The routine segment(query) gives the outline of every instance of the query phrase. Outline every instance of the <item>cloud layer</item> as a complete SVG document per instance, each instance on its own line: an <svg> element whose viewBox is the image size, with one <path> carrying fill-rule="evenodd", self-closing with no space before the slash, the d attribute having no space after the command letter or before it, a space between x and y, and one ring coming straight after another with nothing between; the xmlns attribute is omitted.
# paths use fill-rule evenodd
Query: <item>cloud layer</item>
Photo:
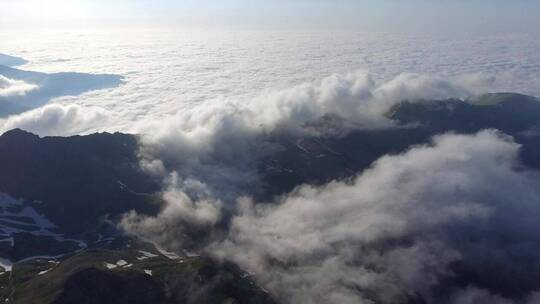
<svg viewBox="0 0 540 304"><path fill-rule="evenodd" d="M96 125L93 131L120 131L134 133L149 122L171 119L175 115L206 103L219 103L230 100L245 104L268 91L279 91L305 83L310 83L336 73L343 75L351 71L368 70L376 82L386 82L404 72L435 76L446 80L467 81L467 87L475 93L503 91L511 91L540 96L540 39L529 35L487 35L471 37L442 36L394 35L377 33L324 31L312 32L197 30L190 29L173 31L137 31L136 36L130 31L78 32L27 32L23 35L6 31L1 32L2 52L15 55L23 54L31 61L25 65L25 69L50 73L59 72L111 73L124 76L127 83L114 89L87 93L77 98L62 98L55 101L89 107L100 107L118 115L108 125ZM84 52L79 51L71 46L84 46Z"/></svg>
<svg viewBox="0 0 540 304"><path fill-rule="evenodd" d="M240 202L242 213L233 219L228 239L210 247L213 253L235 261L253 273L260 283L287 303L404 303L421 297L431 303L514 303L506 298L520 299L516 303L526 303L529 298L535 300L540 270L540 239L536 233L540 227L538 216L540 212L540 178L537 173L520 169L516 160L519 147L509 138L494 131L483 131L473 136L443 135L435 138L432 145L413 148L404 154L383 157L368 170L351 182L334 182L322 187L303 186L273 204L254 205L248 198Z"/></svg>
<svg viewBox="0 0 540 304"><path fill-rule="evenodd" d="M210 239L221 232L216 229L215 224L226 220L226 215L234 211L237 198L246 194L255 195L263 186L256 166L260 159L275 152L279 148L260 140L273 132L303 135L319 131L306 127L306 123L316 121L328 115L338 115L346 128L372 129L393 127L393 123L385 115L391 106L402 100L441 99L456 97L464 98L472 95L464 86L440 79L414 74L403 74L387 82L375 81L370 74L363 72L342 75L335 74L321 80L296 86L286 90L268 92L257 97L246 105L237 100L219 103L211 103L180 112L171 119L157 121L141 129L141 167L149 173L163 179L166 190L161 195L166 206L157 217L148 217L134 212L127 215L121 224L125 231L168 245L170 249L181 249L204 246L202 239Z"/></svg>
<svg viewBox="0 0 540 304"><path fill-rule="evenodd" d="M375 81L369 73L360 72L342 75L336 74L315 82L303 84L289 89L269 92L252 99L249 103L234 101L207 104L177 113L174 117L148 124L139 130L142 135L141 150L143 167L166 176L171 170L183 178L199 180L205 184L220 198L227 196L234 198L244 189L256 187L257 177L253 167L255 158L272 152L271 147L259 146L255 140L259 137L274 131L303 134L314 131L305 127L307 123L316 121L328 115L338 115L349 128L371 129L393 127L392 121L385 116L391 106L403 100L444 99L452 97L465 98L473 95L465 86L441 79L414 74L402 74L387 82Z"/></svg>
<svg viewBox="0 0 540 304"><path fill-rule="evenodd" d="M117 86L122 83L122 77L116 75L76 73L66 72L49 74L45 73L21 70L0 65L0 107L0 117L5 117L11 114L19 114L29 110L41 107L49 103L52 99L63 96L76 96L89 91L109 88ZM10 113L5 113L5 104L12 104Z"/></svg>
<svg viewBox="0 0 540 304"><path fill-rule="evenodd" d="M278 147L261 144L260 137L275 131L298 134L313 133L312 129L304 127L306 123L315 121L327 115L338 115L349 128L363 128L367 129L392 127L393 123L384 115L390 107L403 99L413 100L447 98L457 96L463 98L472 95L465 87L440 79L413 74L403 74L388 82L377 82L367 73L360 72L343 75L333 75L316 82L303 84L286 90L272 92L256 97L248 105L235 101L209 104L178 113L175 117L150 124L141 131L141 165L146 171L163 179L167 189L162 195L166 207L156 218L130 213L121 224L126 231L150 239L157 239L176 249L191 246L194 238L210 237L214 232L214 225L222 219L221 207L225 204L230 211L239 196L257 193L262 185L256 166L259 159L274 152ZM186 233L186 225L200 223L204 218L206 225L197 225L195 234Z"/></svg>
<svg viewBox="0 0 540 304"><path fill-rule="evenodd" d="M16 96L24 96L29 92L38 89L38 86L33 84L28 83L21 80L14 80L0 75L0 97L6 98Z"/></svg>
<svg viewBox="0 0 540 304"><path fill-rule="evenodd" d="M106 111L100 108L92 107L83 107L76 105L69 105L52 104L33 110L32 110L0 120L0 134L15 128L20 128L38 134L45 136L65 136L74 135L87 132L87 130L93 128L98 125L105 125L109 123L111 115Z"/></svg>
<svg viewBox="0 0 540 304"><path fill-rule="evenodd" d="M256 164L257 158L273 152L273 147L260 146L257 139L273 132L282 132L300 135L317 132L305 125L329 115L341 116L347 128L373 129L395 127L385 115L392 106L403 100L466 98L492 79L468 77L453 81L411 73L401 74L387 81L378 80L369 73L358 72L331 76L283 90L266 91L245 103L241 99L206 103L153 122L144 122L137 127L141 134L141 166L150 173L163 179L165 187L161 195L164 205L162 211L155 217L130 212L123 217L120 226L127 232L178 250L202 249L217 257L234 261L252 273L257 281L285 303L413 303L422 299L430 303L532 303L537 297L537 277L528 273L531 269L540 274L539 239L535 235L540 194L537 190L540 180L535 173L515 170L518 147L512 140L494 131L485 131L473 136L445 135L436 138L431 146L417 147L402 155L382 157L371 169L349 182L333 182L322 187L303 186L275 202L263 204L242 196L255 192L260 185ZM56 103L0 120L0 128L5 131L17 127L44 135L72 135L108 125L119 115L101 108ZM492 280L495 274L489 269L495 269L510 280Z"/></svg>
<svg viewBox="0 0 540 304"><path fill-rule="evenodd" d="M198 181L192 180L181 180L175 172L166 179L167 186L161 195L166 205L157 217L142 215L133 210L123 217L119 225L123 230L131 234L158 244L167 248L181 251L187 248L199 247L207 242L206 238L210 238L211 234L219 231L214 231L216 223L220 220L222 203L209 196L208 190L205 185Z"/></svg>

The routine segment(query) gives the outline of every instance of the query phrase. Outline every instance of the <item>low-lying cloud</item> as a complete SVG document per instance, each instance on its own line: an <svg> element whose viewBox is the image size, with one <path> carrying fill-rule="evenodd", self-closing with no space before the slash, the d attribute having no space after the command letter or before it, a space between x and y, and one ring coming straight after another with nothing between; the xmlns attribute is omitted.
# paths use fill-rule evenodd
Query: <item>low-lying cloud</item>
<svg viewBox="0 0 540 304"><path fill-rule="evenodd" d="M245 104L235 101L210 103L181 112L167 120L156 121L141 128L141 165L144 170L163 179L167 189L164 196L165 208L157 218L148 217L130 214L122 224L126 230L149 238L153 235L159 238L173 239L177 248L182 247L182 242L190 242L190 236L176 238L183 228L172 229L171 224L175 222L183 227L190 215L197 221L199 206L194 202L203 192L205 201L203 205L205 211L224 205L231 209L239 196L256 194L262 185L256 167L258 159L274 152L280 148L257 141L261 137L276 131L303 135L317 132L305 125L329 115L340 117L345 127L352 129L373 129L394 127L394 123L385 115L392 106L404 99L415 101L423 99L443 99L453 97L465 98L473 95L464 86L436 78L414 74L402 74L387 82L376 82L369 73L358 72L342 75L336 74L316 82L303 84L286 90L267 92ZM192 185L200 185L195 190Z"/></svg>
<svg viewBox="0 0 540 304"><path fill-rule="evenodd" d="M232 220L228 239L210 246L209 251L223 258L230 259L252 272L257 280L285 303L412 303L421 298L430 303L532 303L538 298L540 265L540 238L537 233L540 228L540 178L537 173L523 170L517 160L519 146L506 136L493 131L484 131L474 135L443 135L435 138L432 145L416 147L401 155L384 156L369 169L350 182L333 182L322 187L303 186L272 204L256 204L249 199L240 200L241 213Z"/></svg>
<svg viewBox="0 0 540 304"><path fill-rule="evenodd" d="M58 136L66 136L84 133L98 125L103 124L107 124L111 117L110 113L100 108L94 107L83 107L76 105L72 105L50 104L37 109L32 110L16 115L10 116L4 119L0 119L0 133L16 128L20 128L31 132L45 136L51 135Z"/></svg>
<svg viewBox="0 0 540 304"><path fill-rule="evenodd" d="M159 215L155 217L138 214L136 211L132 211L124 216L119 225L124 231L142 238L178 251L185 249L187 247L193 247L197 245L193 239L196 235L201 238L196 241L204 245L204 238L209 236L217 223L220 219L221 215L221 202L215 200L209 196L205 185L197 181L191 180L181 180L175 172L166 179L167 186L162 195L165 205Z"/></svg>
<svg viewBox="0 0 540 304"><path fill-rule="evenodd" d="M177 250L200 248L221 259L232 260L253 274L255 279L284 303L412 303L421 299L429 303L534 303L540 271L540 239L534 234L540 227L537 223L540 180L536 173L523 170L517 161L519 146L506 136L493 131L485 131L472 136L446 134L435 138L432 145L413 148L405 154L381 157L370 169L351 181L335 181L321 187L305 185L273 202L261 203L249 198L260 186L256 165L257 158L273 152L275 147L259 145L258 138L276 132L313 135L316 130L305 125L331 115L342 118L344 126L351 129L372 129L397 127L385 115L392 106L403 100L470 98L477 89L468 87L484 81L476 78L455 82L414 74L402 74L389 81L377 81L367 73L358 72L344 75L333 75L317 82L303 84L286 90L266 92L248 103L228 101L202 105L176 114L172 117L140 126L141 138L141 165L146 171L163 179L165 187L161 196L164 206L161 213L154 217L131 212L125 215L119 225L126 231ZM69 135L83 132L109 122L112 114L99 108L53 104L0 120L0 129L5 131L17 127L44 135Z"/></svg>
<svg viewBox="0 0 540 304"><path fill-rule="evenodd" d="M184 179L194 179L206 184L219 199L226 197L234 199L246 188L252 189L257 186L257 176L253 169L254 158L271 152L271 147L263 147L256 145L254 141L257 137L276 131L302 134L314 131L305 127L306 123L316 121L328 115L335 115L344 121L343 125L349 128L370 129L393 127L393 122L385 115L392 106L403 100L415 101L425 99L467 98L473 95L465 86L437 78L413 74L402 74L389 81L378 82L368 73L358 72L344 75L335 74L320 81L300 85L286 90L267 92L247 103L231 101L215 102L179 112L173 117L144 125L138 130L142 135L142 146L141 151L143 167L155 173L157 167L164 178L174 171Z"/></svg>
<svg viewBox="0 0 540 304"><path fill-rule="evenodd" d="M38 89L38 86L33 84L28 83L21 80L16 80L5 77L0 74L0 98L6 98L16 96L24 96L29 92Z"/></svg>

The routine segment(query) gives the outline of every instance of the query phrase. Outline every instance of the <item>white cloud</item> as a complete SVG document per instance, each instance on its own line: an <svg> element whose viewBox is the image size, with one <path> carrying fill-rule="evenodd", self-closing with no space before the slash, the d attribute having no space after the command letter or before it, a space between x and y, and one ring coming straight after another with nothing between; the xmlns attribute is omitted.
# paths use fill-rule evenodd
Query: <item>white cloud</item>
<svg viewBox="0 0 540 304"><path fill-rule="evenodd" d="M403 100L417 101L423 99L435 100L433 99L465 98L473 95L465 86L459 85L451 81L429 76L410 73L401 74L387 81L376 81L371 73L359 72L341 75L337 74L324 78L318 82L308 83L285 90L274 92L255 98L249 103L244 106L247 110L242 114L249 114L247 124L253 128L260 126L266 130L271 130L279 125L298 126L317 119L327 114L335 114L349 120L359 127L368 128L386 127L392 124L384 115L391 106ZM242 109L242 104L234 107Z"/></svg>
<svg viewBox="0 0 540 304"><path fill-rule="evenodd" d="M14 115L4 119L0 119L0 133L16 128L19 128L45 136L50 135L63 136L83 133L97 125L109 123L111 115L106 111L102 109L94 107L83 107L76 105L69 105L51 104L37 109L28 111L18 115Z"/></svg>
<svg viewBox="0 0 540 304"><path fill-rule="evenodd" d="M342 75L336 74L312 83L307 83L284 90L268 92L252 99L249 103L234 101L210 103L180 112L169 119L162 119L146 125L138 131L143 134L142 145L143 167L163 161L174 169L181 171L184 178L188 177L198 179L213 187L223 188L232 193L236 190L256 183L257 178L251 167L254 157L269 152L266 147L258 147L253 140L258 136L278 129L289 132L313 132L304 128L304 124L319 119L328 114L338 115L347 121L351 128L386 128L394 125L385 115L391 106L404 99L442 99L452 97L466 97L472 95L464 87L441 79L413 74L401 75L387 82L375 81L369 73L360 72ZM222 172L218 176L214 172Z"/></svg>
<svg viewBox="0 0 540 304"><path fill-rule="evenodd" d="M188 240L188 234L192 235L198 233L210 233L216 223L220 220L221 212L221 202L214 200L210 197L205 185L197 181L191 180L181 180L175 172L167 178L167 188L163 191L162 196L165 203L163 209L157 217L146 216L137 214L137 212L132 211L124 216L119 226L127 232L160 244L169 248L173 248L177 250L183 249L187 245L192 246L192 244L185 244ZM196 199L192 199L189 194L195 194ZM203 239L198 239L197 242L204 243Z"/></svg>
<svg viewBox="0 0 540 304"><path fill-rule="evenodd" d="M278 129L282 132L306 133L315 131L304 127L305 123L319 119L328 114L336 114L348 121L351 128L391 128L393 124L385 115L390 107L405 98L409 100L447 98L454 96L465 97L470 95L465 88L441 79L413 74L400 75L388 82L376 81L368 73L359 72L342 75L336 74L312 83L307 83L284 90L264 93L247 104L236 101L207 104L177 113L172 119L163 119L147 125L141 131L141 167L150 173L162 177L169 190L162 195L166 206L157 217L140 216L135 213L129 214L121 224L125 230L148 238L152 235L159 239L166 238L165 244L171 245L173 239L182 246L191 237L183 232L190 221L199 222L201 213L206 215L211 210L218 210L222 204L233 204L239 196L256 193L261 185L256 167L259 158L273 152L275 148L261 144L258 137ZM204 203L199 207L195 201L204 193Z"/></svg>
<svg viewBox="0 0 540 304"><path fill-rule="evenodd" d="M540 40L526 35L484 36L471 38L440 36L388 35L357 32L334 32L232 31L214 30L137 31L136 38L131 31L61 32L26 32L22 35L5 31L0 34L3 52L17 55L24 51L29 60L26 69L48 72L62 72L109 73L125 76L125 84L112 90L94 91L75 98L63 98L56 101L88 107L100 107L118 115L106 125L97 125L95 131L112 131L135 132L143 126L156 121L174 119L175 115L206 103L212 104L232 100L239 104L248 104L268 90L274 92L322 79L334 73L345 75L350 71L368 70L377 83L386 82L405 72L432 76L450 81L455 80L472 93L511 91L540 96ZM71 45L85 45L85 52L79 52Z"/></svg>
<svg viewBox="0 0 540 304"><path fill-rule="evenodd" d="M24 96L29 92L37 89L39 86L32 84L19 80L10 79L1 75L0 76L0 97L5 98L15 96Z"/></svg>
<svg viewBox="0 0 540 304"><path fill-rule="evenodd" d="M261 284L287 303L399 303L421 294L429 303L442 303L433 290L441 283L439 291L448 292L451 277L473 284L488 285L496 281L503 284L521 284L523 289L538 288L536 273L540 260L537 232L540 226L536 218L540 212L540 179L537 173L515 169L519 146L507 137L492 131L484 131L472 136L443 135L434 139L433 146L416 147L401 155L383 157L368 170L351 182L333 182L322 187L303 186L273 204L254 205L248 198L240 202L241 214L233 219L228 239L209 248L211 253L233 260L252 272ZM467 303L466 299L486 299L487 303L507 303L503 296L492 295L487 291L472 296L471 290L461 290L454 303ZM525 267L529 274L521 273Z"/></svg>
<svg viewBox="0 0 540 304"><path fill-rule="evenodd" d="M304 124L318 119L328 114L337 114L350 122L352 128L379 128L392 126L392 122L384 115L392 105L400 101L402 97L408 99L446 98L457 95L464 97L468 95L466 89L443 80L412 74L401 75L389 82L378 83L367 73L358 72L353 74L333 75L318 82L308 83L285 90L267 93L254 99L248 105L237 102L213 103L180 112L173 119L156 121L142 129L141 152L141 166L149 173L163 177L170 190L164 194L165 208L157 218L140 217L132 212L123 223L125 230L141 235L155 235L159 238L167 234L166 239L176 239L181 244L184 233L177 237L182 228L171 229L176 219L180 226L185 225L191 217L195 222L199 221L200 211L204 214L213 208L218 209L222 201L229 204L245 193L255 193L261 185L255 164L259 157L272 152L272 147L259 144L256 137L279 128L287 132L312 132L303 128ZM203 206L198 206L191 200L199 194L203 187L206 199ZM200 184L201 188L191 190L193 183ZM171 184L171 176L175 177Z"/></svg>
<svg viewBox="0 0 540 304"><path fill-rule="evenodd" d="M435 77L429 77L425 75L421 75L409 73L405 73L399 75L395 78L381 85L377 90L375 94L382 100L388 100L394 103L401 100L408 100L415 101L421 99L431 100L455 98L466 98L472 95L471 91L468 89L467 82L461 84Z"/></svg>

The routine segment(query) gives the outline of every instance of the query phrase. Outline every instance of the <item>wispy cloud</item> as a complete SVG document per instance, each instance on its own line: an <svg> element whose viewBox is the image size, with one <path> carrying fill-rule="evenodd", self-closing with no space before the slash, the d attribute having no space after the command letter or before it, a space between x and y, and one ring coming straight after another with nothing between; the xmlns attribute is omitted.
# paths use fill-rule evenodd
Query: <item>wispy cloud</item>
<svg viewBox="0 0 540 304"><path fill-rule="evenodd" d="M435 138L432 145L414 148L404 154L384 157L350 183L334 182L322 187L303 186L272 204L255 205L248 198L240 201L242 213L233 219L228 239L209 248L211 253L235 261L253 273L260 283L287 303L405 303L421 297L429 303L514 303L504 296L524 299L515 303L525 303L529 297L537 299L534 293L538 279L536 266L540 259L537 231L540 227L537 221L540 179L537 173L515 169L519 146L509 138L494 131L484 131L472 136L444 135Z"/></svg>
<svg viewBox="0 0 540 304"><path fill-rule="evenodd" d="M32 91L39 89L37 85L25 82L26 81L10 79L1 75L0 76L0 96L5 98L17 96L23 96Z"/></svg>

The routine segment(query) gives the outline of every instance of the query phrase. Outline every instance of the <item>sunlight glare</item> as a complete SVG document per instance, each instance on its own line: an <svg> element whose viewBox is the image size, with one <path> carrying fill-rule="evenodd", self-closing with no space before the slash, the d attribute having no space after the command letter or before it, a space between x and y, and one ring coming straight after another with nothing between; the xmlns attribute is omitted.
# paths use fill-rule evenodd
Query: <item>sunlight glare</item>
<svg viewBox="0 0 540 304"><path fill-rule="evenodd" d="M88 16L89 12L89 8L83 0L49 0L47 1L36 0L28 2L28 6L31 6L31 10L27 10L34 13L36 18L43 19L51 20L60 19L68 19L83 18Z"/></svg>

